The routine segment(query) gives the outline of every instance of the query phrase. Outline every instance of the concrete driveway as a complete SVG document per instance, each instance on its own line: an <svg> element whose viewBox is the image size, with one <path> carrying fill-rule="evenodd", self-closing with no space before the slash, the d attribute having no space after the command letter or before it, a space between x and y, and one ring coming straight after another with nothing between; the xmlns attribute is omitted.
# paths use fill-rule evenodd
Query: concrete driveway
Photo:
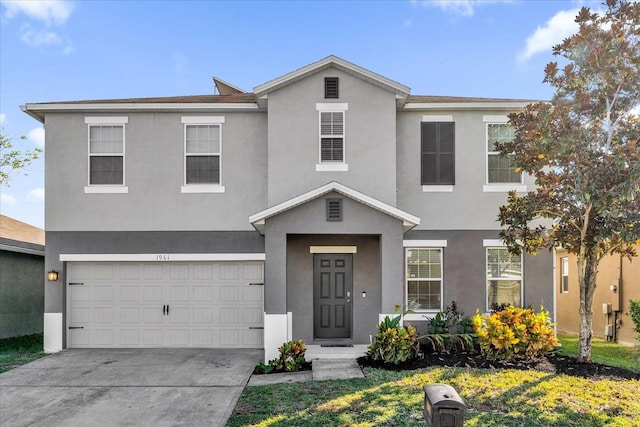
<svg viewBox="0 0 640 427"><path fill-rule="evenodd" d="M72 349L53 354L0 375L0 426L171 426L176 425L209 426L224 426L255 366L263 356L263 350L231 349Z"/></svg>

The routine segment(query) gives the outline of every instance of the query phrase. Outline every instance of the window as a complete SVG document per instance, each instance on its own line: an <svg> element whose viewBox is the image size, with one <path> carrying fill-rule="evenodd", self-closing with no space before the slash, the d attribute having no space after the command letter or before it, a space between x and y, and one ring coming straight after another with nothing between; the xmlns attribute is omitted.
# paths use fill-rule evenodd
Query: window
<svg viewBox="0 0 640 427"><path fill-rule="evenodd" d="M88 126L88 186L84 188L86 193L99 192L124 193L128 191L125 185L125 125L129 119L125 117L86 117L85 122Z"/></svg>
<svg viewBox="0 0 640 427"><path fill-rule="evenodd" d="M338 85L339 81L337 77L327 77L324 79L325 97L326 99L335 98L339 98Z"/></svg>
<svg viewBox="0 0 640 427"><path fill-rule="evenodd" d="M421 122L421 185L455 185L455 155L454 151L455 143L455 123L451 122Z"/></svg>
<svg viewBox="0 0 640 427"><path fill-rule="evenodd" d="M442 286L442 248L406 248L406 270L407 292L407 308L413 310L419 310L440 311L442 308L441 304Z"/></svg>
<svg viewBox="0 0 640 427"><path fill-rule="evenodd" d="M514 306L521 306L522 288L522 256L510 254L506 247L499 248L487 248L487 311L491 310L494 305L508 304Z"/></svg>
<svg viewBox="0 0 640 427"><path fill-rule="evenodd" d="M325 103L315 105L319 113L319 164L315 166L317 171L348 171L348 165L346 164L345 147L345 112L348 108L348 105L343 103Z"/></svg>
<svg viewBox="0 0 640 427"><path fill-rule="evenodd" d="M514 130L508 123L487 123L487 184L522 183L522 177L520 172L515 172L515 167L513 164L513 155L502 156L496 149L496 143L504 143L512 140L514 136Z"/></svg>
<svg viewBox="0 0 640 427"><path fill-rule="evenodd" d="M183 117L185 145L184 152L184 181L183 192L223 192L225 188L221 186L222 169L222 126L225 117Z"/></svg>
<svg viewBox="0 0 640 427"><path fill-rule="evenodd" d="M562 257L561 260L561 292L564 293L568 293L569 291L569 261L568 257Z"/></svg>

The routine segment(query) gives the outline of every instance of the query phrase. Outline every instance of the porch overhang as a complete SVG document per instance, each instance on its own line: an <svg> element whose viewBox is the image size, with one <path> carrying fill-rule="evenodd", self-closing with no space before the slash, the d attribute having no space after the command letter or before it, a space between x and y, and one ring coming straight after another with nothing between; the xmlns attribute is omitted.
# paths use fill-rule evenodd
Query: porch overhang
<svg viewBox="0 0 640 427"><path fill-rule="evenodd" d="M249 217L249 221L254 228L263 235L264 233L265 223L268 218L278 215L284 212L332 192L338 193L353 200L399 220L403 222L403 228L405 232L415 227L420 224L420 218L412 215L402 210L360 192L335 181L329 183L268 208Z"/></svg>

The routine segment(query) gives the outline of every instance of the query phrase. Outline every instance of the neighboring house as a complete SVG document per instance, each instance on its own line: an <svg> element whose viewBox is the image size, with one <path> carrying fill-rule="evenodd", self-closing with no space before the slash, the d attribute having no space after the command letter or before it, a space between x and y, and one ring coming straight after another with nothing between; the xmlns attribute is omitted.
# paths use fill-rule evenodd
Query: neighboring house
<svg viewBox="0 0 640 427"><path fill-rule="evenodd" d="M393 313L395 305L407 306L415 312L406 317L418 322L456 301L464 312L487 311L493 303L554 307L552 255L511 256L499 240L498 207L506 201L507 191L533 189L534 180L514 172L509 160L495 154L492 142L512 138L506 114L524 107L529 101L519 100L412 95L406 86L334 56L328 57L258 86L249 94L214 77L220 95L26 104L22 110L43 123L46 130L46 196L47 266L62 272L59 284L46 286L45 345L49 352L68 347L142 347L181 346L265 348L265 359L274 357L280 344L289 339L302 339L309 345L368 345L382 316Z"/></svg>
<svg viewBox="0 0 640 427"><path fill-rule="evenodd" d="M635 257L631 260L619 255L609 255L604 258L599 265L595 291L592 308L594 314L592 326L593 336L630 344L639 344L635 338L634 325L628 313L630 306L629 300L640 300L640 257ZM575 255L569 253L565 250L560 249L556 251L557 275L556 289L557 309L556 323L558 331L578 334L580 317L579 310L580 292L577 274L577 260ZM636 250L640 253L640 247L636 246Z"/></svg>
<svg viewBox="0 0 640 427"><path fill-rule="evenodd" d="M44 273L45 237L44 230L0 214L0 339L43 332L44 295L45 291L43 284Z"/></svg>

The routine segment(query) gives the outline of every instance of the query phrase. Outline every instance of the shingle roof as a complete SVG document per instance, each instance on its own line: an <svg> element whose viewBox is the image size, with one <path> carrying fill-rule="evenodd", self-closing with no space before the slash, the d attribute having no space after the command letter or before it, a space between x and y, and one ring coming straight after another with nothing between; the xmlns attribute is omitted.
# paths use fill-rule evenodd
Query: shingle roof
<svg viewBox="0 0 640 427"><path fill-rule="evenodd" d="M0 215L0 238L15 240L15 241L31 243L41 245L45 245L45 233L42 229L11 218L4 215Z"/></svg>
<svg viewBox="0 0 640 427"><path fill-rule="evenodd" d="M256 96L251 93L239 93L241 94L221 95L192 95L164 97L132 98L111 99L91 100L64 101L54 102L39 103L40 105L55 104L93 104L146 103L224 103L251 103L256 102Z"/></svg>
<svg viewBox="0 0 640 427"><path fill-rule="evenodd" d="M518 99L493 98L471 97L444 96L410 95L407 99L407 103L461 103L484 102L536 102L536 100Z"/></svg>

